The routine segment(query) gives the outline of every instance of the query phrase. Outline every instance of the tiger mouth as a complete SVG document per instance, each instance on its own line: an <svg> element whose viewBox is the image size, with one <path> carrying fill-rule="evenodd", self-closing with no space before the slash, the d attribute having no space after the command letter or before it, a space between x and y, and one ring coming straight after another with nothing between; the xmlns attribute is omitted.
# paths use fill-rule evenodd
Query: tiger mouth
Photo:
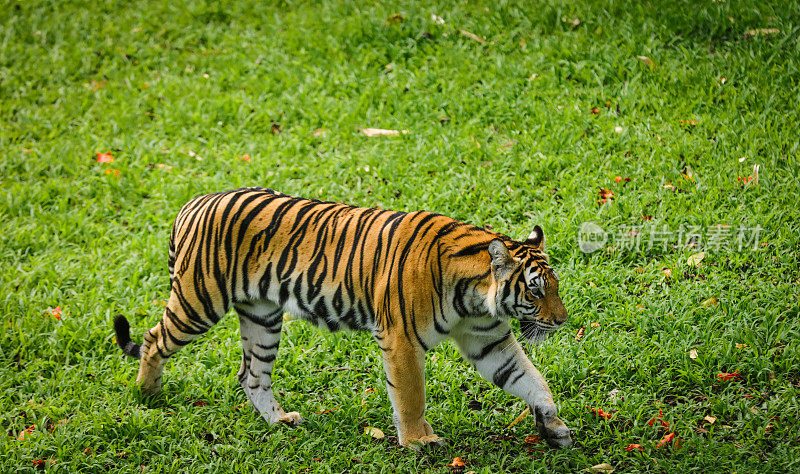
<svg viewBox="0 0 800 474"><path fill-rule="evenodd" d="M520 320L520 326L522 334L529 342L536 343L542 342L558 329L562 325L558 324L547 323L537 320Z"/></svg>

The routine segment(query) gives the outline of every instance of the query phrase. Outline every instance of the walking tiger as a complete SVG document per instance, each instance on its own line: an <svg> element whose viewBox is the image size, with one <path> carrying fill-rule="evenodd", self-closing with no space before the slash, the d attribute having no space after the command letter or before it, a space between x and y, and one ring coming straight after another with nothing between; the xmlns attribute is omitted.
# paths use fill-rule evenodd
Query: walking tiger
<svg viewBox="0 0 800 474"><path fill-rule="evenodd" d="M284 311L331 331L343 329L370 331L382 351L387 386L400 445L413 447L441 441L425 418L424 353L446 338L451 338L463 356L487 379L507 392L523 399L532 410L539 433L553 448L566 447L572 444L569 428L559 419L549 386L513 336L508 319L518 318L524 338L539 342L566 322L567 313L558 294L559 280L544 251L544 233L538 225L524 242L430 212L398 212L292 197L270 189L247 188L196 197L181 209L172 227L169 245L171 292L162 319L144 334L141 346L131 341L129 324L123 315L114 320L117 342L126 355L141 359L137 380L144 394L158 393L166 360L180 348L201 336L233 307L239 315L242 356L237 378L255 408L270 423L302 423L299 413L284 411L274 396L271 377L280 341Z"/></svg>

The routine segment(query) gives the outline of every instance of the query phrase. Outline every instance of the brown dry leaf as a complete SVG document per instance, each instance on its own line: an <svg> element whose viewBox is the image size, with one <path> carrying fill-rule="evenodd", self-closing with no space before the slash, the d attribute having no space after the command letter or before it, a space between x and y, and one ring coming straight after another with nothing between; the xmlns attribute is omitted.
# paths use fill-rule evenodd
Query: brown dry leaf
<svg viewBox="0 0 800 474"><path fill-rule="evenodd" d="M589 284L590 287L597 288L597 286L594 282L590 281Z"/></svg>
<svg viewBox="0 0 800 474"><path fill-rule="evenodd" d="M744 36L745 40L756 36L766 36L775 34L780 33L780 30L776 28L760 28L756 29L752 29L748 30Z"/></svg>
<svg viewBox="0 0 800 474"><path fill-rule="evenodd" d="M398 13L397 13L389 15L387 18L385 22L387 26L397 24L403 22L405 18L404 18L402 14Z"/></svg>
<svg viewBox="0 0 800 474"><path fill-rule="evenodd" d="M409 130L395 130L387 129L370 128L366 128L358 130L368 137L391 136L398 136L401 134L407 134Z"/></svg>
<svg viewBox="0 0 800 474"><path fill-rule="evenodd" d="M330 130L323 128L318 128L313 131L313 135L318 137L321 136L323 137L328 135L330 131Z"/></svg>
<svg viewBox="0 0 800 474"><path fill-rule="evenodd" d="M486 40L480 37L475 34L465 30L458 30L460 34L461 34L466 37L478 42L482 44L486 44Z"/></svg>
<svg viewBox="0 0 800 474"><path fill-rule="evenodd" d="M672 275L671 269L667 268L663 270L662 269L662 273L665 277L669 278L673 276Z"/></svg>
<svg viewBox="0 0 800 474"><path fill-rule="evenodd" d="M718 298L714 297L711 297L701 303L701 307L707 308L711 307L715 307L717 306L719 302Z"/></svg>
<svg viewBox="0 0 800 474"><path fill-rule="evenodd" d="M513 421L508 425L509 428L514 426L523 420L524 418L530 414L530 408L528 407Z"/></svg>
<svg viewBox="0 0 800 474"><path fill-rule="evenodd" d="M368 435L376 439L382 439L386 436L385 435L380 429L373 427L369 427L369 426L364 428L364 434Z"/></svg>
<svg viewBox="0 0 800 474"><path fill-rule="evenodd" d="M698 266L702 261L705 257L705 252L699 252L690 256L687 260L687 265L692 266Z"/></svg>
<svg viewBox="0 0 800 474"><path fill-rule="evenodd" d="M692 349L689 351L689 355L690 359L697 359L698 355L698 353L696 349Z"/></svg>
<svg viewBox="0 0 800 474"><path fill-rule="evenodd" d="M713 416L709 415L708 415L703 418L703 421L707 422L709 424L713 424L716 422L717 418Z"/></svg>
<svg viewBox="0 0 800 474"><path fill-rule="evenodd" d="M597 322L591 322L590 325L592 328L596 328L601 326L601 324Z"/></svg>
<svg viewBox="0 0 800 474"><path fill-rule="evenodd" d="M580 18L574 17L576 18L570 18L562 17L562 22L570 25L574 28L573 29L577 28L580 24L581 23L579 19Z"/></svg>
<svg viewBox="0 0 800 474"><path fill-rule="evenodd" d="M282 133L281 129L280 124L274 122L271 124L270 131L273 135L277 135Z"/></svg>
<svg viewBox="0 0 800 474"><path fill-rule="evenodd" d="M586 469L586 471L593 472L597 472L609 474L614 472L616 470L608 463L601 463Z"/></svg>
<svg viewBox="0 0 800 474"><path fill-rule="evenodd" d="M460 457L454 457L450 464L446 466L451 469L453 471L461 472L466 464Z"/></svg>
<svg viewBox="0 0 800 474"><path fill-rule="evenodd" d="M639 55L637 58L649 67L653 68L655 65L654 61L650 58L646 56Z"/></svg>
<svg viewBox="0 0 800 474"><path fill-rule="evenodd" d="M535 434L534 435L530 435L525 438L524 440L524 444L538 444L542 442L542 440L540 436Z"/></svg>
<svg viewBox="0 0 800 474"><path fill-rule="evenodd" d="M736 343L735 346L738 349L743 349L749 347L748 345L740 343Z"/></svg>
<svg viewBox="0 0 800 474"><path fill-rule="evenodd" d="M576 341L580 340L583 336L585 331L585 327L581 327L577 332L575 338Z"/></svg>

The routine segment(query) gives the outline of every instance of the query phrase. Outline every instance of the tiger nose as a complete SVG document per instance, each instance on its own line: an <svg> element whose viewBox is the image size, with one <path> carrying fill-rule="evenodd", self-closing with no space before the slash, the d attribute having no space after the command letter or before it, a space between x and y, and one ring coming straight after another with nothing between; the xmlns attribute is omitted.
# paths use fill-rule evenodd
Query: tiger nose
<svg viewBox="0 0 800 474"><path fill-rule="evenodd" d="M568 315L567 311L562 302L558 296L554 302L553 309L553 321L557 324L561 325L568 319Z"/></svg>

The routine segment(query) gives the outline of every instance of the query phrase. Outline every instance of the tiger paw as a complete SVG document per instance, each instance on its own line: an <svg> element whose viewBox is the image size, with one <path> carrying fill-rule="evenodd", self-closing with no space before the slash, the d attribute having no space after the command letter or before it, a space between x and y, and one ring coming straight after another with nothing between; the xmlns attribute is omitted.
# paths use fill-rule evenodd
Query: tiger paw
<svg viewBox="0 0 800 474"><path fill-rule="evenodd" d="M278 418L278 422L279 421L292 427L296 427L304 423L304 420L298 412L288 412Z"/></svg>
<svg viewBox="0 0 800 474"><path fill-rule="evenodd" d="M552 448L559 449L568 447L572 445L572 440L569 428L557 417L554 416L546 422L537 417L536 424L540 435L547 443Z"/></svg>
<svg viewBox="0 0 800 474"><path fill-rule="evenodd" d="M408 447L416 451L429 447L436 447L445 445L446 441L436 435L427 435L421 437L417 439L409 440L404 440L401 444L406 447Z"/></svg>

